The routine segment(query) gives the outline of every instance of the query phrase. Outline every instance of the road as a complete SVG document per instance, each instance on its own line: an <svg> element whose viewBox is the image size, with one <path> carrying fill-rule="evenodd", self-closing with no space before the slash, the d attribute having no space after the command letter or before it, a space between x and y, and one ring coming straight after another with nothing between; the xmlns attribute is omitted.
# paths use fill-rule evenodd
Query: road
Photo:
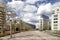
<svg viewBox="0 0 60 40"><path fill-rule="evenodd" d="M11 37L9 36L1 37L1 39L6 40L60 40L59 37L57 37L50 35L45 32L41 31L28 31L24 32L21 32L13 35L13 38L9 39Z"/></svg>

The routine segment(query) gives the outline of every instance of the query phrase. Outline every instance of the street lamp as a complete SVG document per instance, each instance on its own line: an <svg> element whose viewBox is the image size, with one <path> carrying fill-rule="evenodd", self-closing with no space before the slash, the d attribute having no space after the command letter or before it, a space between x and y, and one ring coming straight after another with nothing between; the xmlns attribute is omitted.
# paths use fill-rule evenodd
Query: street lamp
<svg viewBox="0 0 60 40"><path fill-rule="evenodd" d="M12 18L10 18L10 38L12 38L12 24L11 26L12 22Z"/></svg>
<svg viewBox="0 0 60 40"><path fill-rule="evenodd" d="M11 26L12 22L12 17L15 17L16 15L16 14L11 12L7 12L6 16L7 14L8 18L9 22L10 20L10 38L12 38L12 24Z"/></svg>

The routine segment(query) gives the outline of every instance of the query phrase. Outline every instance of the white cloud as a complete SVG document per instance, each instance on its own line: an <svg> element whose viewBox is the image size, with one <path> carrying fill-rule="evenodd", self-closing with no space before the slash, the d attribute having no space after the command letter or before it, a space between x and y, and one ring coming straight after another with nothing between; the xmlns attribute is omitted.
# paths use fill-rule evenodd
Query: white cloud
<svg viewBox="0 0 60 40"><path fill-rule="evenodd" d="M52 7L51 3L47 3L49 4L44 4L40 5L37 12L38 14L42 14L43 12L51 12L52 11ZM45 14L46 14L47 13L45 13Z"/></svg>
<svg viewBox="0 0 60 40"><path fill-rule="evenodd" d="M11 7L12 9L15 8L16 10L15 11L19 13L21 13L17 15L21 15L22 18L23 18L23 21L27 22L27 23L35 24L36 25L37 24L38 25L38 23L34 23L30 21L39 21L40 16L36 14L41 14L42 12L50 13L52 10L53 7L57 7L55 5L57 5L60 4L60 2L59 3L56 3L52 5L51 3L47 3L47 4L41 4L38 9L38 11L37 11L37 7L34 6L34 5L29 5L29 4L34 4L36 1L44 1L44 0L27 0L26 2L22 2L22 1L13 1L13 2L10 2L8 4L9 7ZM33 13L37 11L37 13ZM46 0L45 0L46 1Z"/></svg>
<svg viewBox="0 0 60 40"><path fill-rule="evenodd" d="M24 21L28 23L30 20L29 18L23 18L23 22Z"/></svg>
<svg viewBox="0 0 60 40"><path fill-rule="evenodd" d="M24 6L24 2L20 1L14 1L12 2L8 2L7 6L8 4L8 8L9 7L13 9L15 8L15 12L16 11L20 10L21 12Z"/></svg>
<svg viewBox="0 0 60 40"><path fill-rule="evenodd" d="M44 2L42 1L48 1L46 0L26 0L26 3L29 4L34 4L38 1Z"/></svg>
<svg viewBox="0 0 60 40"><path fill-rule="evenodd" d="M33 13L27 13L23 15L25 16L23 17L28 17L29 18L34 16Z"/></svg>
<svg viewBox="0 0 60 40"><path fill-rule="evenodd" d="M24 13L23 19L30 19L28 20L31 21L34 16L34 14L32 13ZM26 20L24 20L24 21L25 21Z"/></svg>
<svg viewBox="0 0 60 40"><path fill-rule="evenodd" d="M53 9L57 7L60 7L60 2L57 2L51 6L54 6L52 7Z"/></svg>
<svg viewBox="0 0 60 40"><path fill-rule="evenodd" d="M13 9L15 8L16 10L14 11L18 12L18 10L20 14L18 15L22 15L20 16L24 19L22 20L28 23L35 24L37 24L30 21L34 20L38 20L38 16L35 15L37 14L33 12L37 11L37 7L36 7L33 5L28 5L21 1L12 1L14 2L9 2L8 5L10 7Z"/></svg>
<svg viewBox="0 0 60 40"><path fill-rule="evenodd" d="M40 16L36 16L35 13L24 13L23 20L24 21L28 23L30 23L37 24L32 22L33 20L34 22L39 20L38 17Z"/></svg>
<svg viewBox="0 0 60 40"><path fill-rule="evenodd" d="M57 2L53 4L49 3L45 4L41 4L38 9L37 14L41 14L43 13L49 15L47 16L51 16L53 11L53 9L57 8L55 7L60 7L60 2ZM39 16L40 15L38 15L38 16Z"/></svg>
<svg viewBox="0 0 60 40"><path fill-rule="evenodd" d="M40 0L38 0L26 0L26 3L29 4L36 4L34 3Z"/></svg>
<svg viewBox="0 0 60 40"><path fill-rule="evenodd" d="M28 12L33 12L37 11L37 7L36 7L32 5L26 5L23 10L23 11Z"/></svg>
<svg viewBox="0 0 60 40"><path fill-rule="evenodd" d="M52 5L52 10L53 10L57 7L60 7L60 2L57 2ZM50 18L51 20L51 15ZM52 12L53 12L54 11L52 11Z"/></svg>

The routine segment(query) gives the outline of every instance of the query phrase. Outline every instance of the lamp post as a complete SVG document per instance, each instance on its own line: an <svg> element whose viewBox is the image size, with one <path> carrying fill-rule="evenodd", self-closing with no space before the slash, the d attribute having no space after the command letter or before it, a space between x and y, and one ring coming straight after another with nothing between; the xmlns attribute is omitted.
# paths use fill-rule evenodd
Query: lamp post
<svg viewBox="0 0 60 40"><path fill-rule="evenodd" d="M12 27L11 22L12 24L12 19L10 17L10 38L12 38Z"/></svg>
<svg viewBox="0 0 60 40"><path fill-rule="evenodd" d="M10 38L12 38L12 24L11 26L12 22L12 17L15 17L16 15L16 14L11 12L7 12L7 14L6 14L8 17L8 19L10 23Z"/></svg>
<svg viewBox="0 0 60 40"><path fill-rule="evenodd" d="M10 22L10 38L12 38L12 24L11 26L12 22L12 17L15 17L16 16L16 12L14 10L16 9L13 10L10 5L6 5L6 16L8 16L8 20L6 20Z"/></svg>

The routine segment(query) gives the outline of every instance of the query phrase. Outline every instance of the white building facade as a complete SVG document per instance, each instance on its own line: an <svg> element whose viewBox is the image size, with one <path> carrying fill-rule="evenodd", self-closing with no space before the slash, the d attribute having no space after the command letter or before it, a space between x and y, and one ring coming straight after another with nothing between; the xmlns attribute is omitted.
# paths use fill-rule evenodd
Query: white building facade
<svg viewBox="0 0 60 40"><path fill-rule="evenodd" d="M45 15L42 15L39 20L39 30L48 30L49 28L49 17Z"/></svg>
<svg viewBox="0 0 60 40"><path fill-rule="evenodd" d="M60 30L60 7L56 7L53 11L53 13L51 19L51 30Z"/></svg>

